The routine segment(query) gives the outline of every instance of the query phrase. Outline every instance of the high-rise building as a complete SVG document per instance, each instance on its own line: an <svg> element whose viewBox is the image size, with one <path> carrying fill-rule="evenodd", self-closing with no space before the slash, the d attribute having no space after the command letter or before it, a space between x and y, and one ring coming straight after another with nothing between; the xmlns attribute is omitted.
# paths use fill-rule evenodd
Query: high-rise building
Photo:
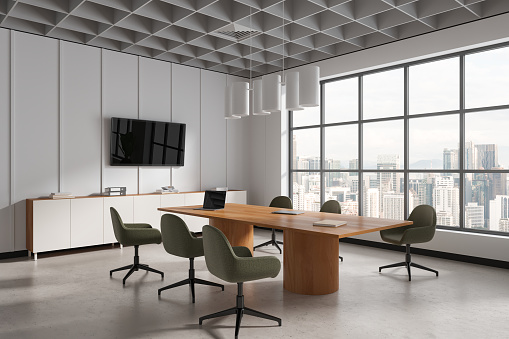
<svg viewBox="0 0 509 339"><path fill-rule="evenodd" d="M364 196L363 215L369 217L379 217L380 215L379 190L376 188L366 188L364 191Z"/></svg>
<svg viewBox="0 0 509 339"><path fill-rule="evenodd" d="M477 160L477 150L474 146L474 145L472 141L469 141L465 142L465 158L464 160L466 169L474 169L476 168Z"/></svg>
<svg viewBox="0 0 509 339"><path fill-rule="evenodd" d="M399 182L400 173L390 172L377 172L377 187L379 191L379 201L383 201L383 197L385 193L390 192L400 192L400 180ZM388 154L383 154L377 156L377 170L396 170L400 168L400 163L398 155ZM383 216L382 206L380 206L380 211L382 218Z"/></svg>
<svg viewBox="0 0 509 339"><path fill-rule="evenodd" d="M484 228L484 206L480 206L474 202L469 202L465 207L465 227L468 228L480 229Z"/></svg>
<svg viewBox="0 0 509 339"><path fill-rule="evenodd" d="M435 207L437 214L437 224L445 226L459 226L459 188L454 187L454 178L451 176L444 176L440 177L436 177L435 186L433 190L433 206Z"/></svg>
<svg viewBox="0 0 509 339"><path fill-rule="evenodd" d="M490 200L489 221L489 230L496 231L501 231L500 226L501 228L501 221L504 227L506 221L502 220L509 220L509 195L497 195L494 200Z"/></svg>
<svg viewBox="0 0 509 339"><path fill-rule="evenodd" d="M445 148L443 151L443 169L457 169L459 168L458 163L459 158L458 155L458 149L451 149Z"/></svg>
<svg viewBox="0 0 509 339"><path fill-rule="evenodd" d="M488 170L499 166L498 161L498 149L496 144L480 144L475 146L477 152L477 156L476 169L484 169Z"/></svg>
<svg viewBox="0 0 509 339"><path fill-rule="evenodd" d="M500 219L499 224L499 231L502 232L509 232L509 219Z"/></svg>
<svg viewBox="0 0 509 339"><path fill-rule="evenodd" d="M298 165L297 160L298 162L297 153L297 140L296 135L293 135L292 146L293 147L292 162L293 169L297 169L298 168L297 165Z"/></svg>
<svg viewBox="0 0 509 339"><path fill-rule="evenodd" d="M358 159L351 159L349 162L349 169L352 170L357 170L359 167L358 163ZM356 176L359 174L355 172L350 174L352 176Z"/></svg>

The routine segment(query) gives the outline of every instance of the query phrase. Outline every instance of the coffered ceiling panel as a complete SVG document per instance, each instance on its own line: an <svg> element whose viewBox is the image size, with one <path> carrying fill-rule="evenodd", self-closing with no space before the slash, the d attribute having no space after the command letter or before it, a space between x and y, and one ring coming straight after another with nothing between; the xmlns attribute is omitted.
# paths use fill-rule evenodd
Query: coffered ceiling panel
<svg viewBox="0 0 509 339"><path fill-rule="evenodd" d="M509 1L503 0L251 0L0 0L0 27L16 30L176 63L217 71L243 77L254 77L280 70L283 66L294 67L402 39L509 12Z"/></svg>

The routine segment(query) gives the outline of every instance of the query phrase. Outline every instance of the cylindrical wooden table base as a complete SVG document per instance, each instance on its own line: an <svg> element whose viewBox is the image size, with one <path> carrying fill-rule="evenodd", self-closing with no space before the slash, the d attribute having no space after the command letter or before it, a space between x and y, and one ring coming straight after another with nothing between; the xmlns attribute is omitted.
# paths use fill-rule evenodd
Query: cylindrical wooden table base
<svg viewBox="0 0 509 339"><path fill-rule="evenodd" d="M209 218L209 224L215 227L222 231L225 235L230 243L232 247L237 246L244 246L250 249L253 254L253 224L246 224L228 220L220 219L215 219Z"/></svg>

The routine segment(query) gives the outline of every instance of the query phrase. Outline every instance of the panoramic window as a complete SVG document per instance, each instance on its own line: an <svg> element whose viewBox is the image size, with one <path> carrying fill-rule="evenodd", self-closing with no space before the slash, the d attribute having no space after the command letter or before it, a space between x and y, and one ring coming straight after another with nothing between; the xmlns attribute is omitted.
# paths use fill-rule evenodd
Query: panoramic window
<svg viewBox="0 0 509 339"><path fill-rule="evenodd" d="M291 145L290 174L290 189L296 209L318 211L325 201L333 199L339 201L344 214L405 220L414 207L424 204L433 206L437 213L437 225L444 228L501 234L509 233L509 119L509 47L486 48L364 73L323 81L321 87L323 98L322 107L292 112L290 131Z"/></svg>

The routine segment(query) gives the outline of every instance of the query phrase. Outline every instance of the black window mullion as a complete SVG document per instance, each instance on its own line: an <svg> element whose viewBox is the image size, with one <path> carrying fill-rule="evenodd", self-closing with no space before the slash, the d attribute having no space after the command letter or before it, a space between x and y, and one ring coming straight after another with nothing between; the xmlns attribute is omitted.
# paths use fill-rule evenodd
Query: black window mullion
<svg viewBox="0 0 509 339"><path fill-rule="evenodd" d="M358 207L358 215L363 215L364 184L363 175L363 92L362 88L363 80L363 76L359 76L358 85L359 111L358 114L359 119L358 128L358 194L357 199Z"/></svg>
<svg viewBox="0 0 509 339"><path fill-rule="evenodd" d="M321 85L320 102L320 173L320 206L322 206L324 202L325 198L325 177L324 173L325 165L325 138L324 123L325 123L324 95L323 85Z"/></svg>
<svg viewBox="0 0 509 339"><path fill-rule="evenodd" d="M460 206L459 211L459 227L463 229L465 228L465 191L464 182L465 178L464 157L465 133L465 65L465 54L460 56L460 116L459 121L460 135L458 163L459 175L459 202Z"/></svg>
<svg viewBox="0 0 509 339"><path fill-rule="evenodd" d="M288 180L289 188L288 186L289 197L292 201L293 202L293 170L295 169L293 165L293 128L292 130L293 124L293 111L289 111L288 121L289 139L289 143L288 147L289 155L290 160L288 166L289 171L288 169L289 176Z"/></svg>
<svg viewBox="0 0 509 339"><path fill-rule="evenodd" d="M409 175L408 171L409 167L409 110L409 71L408 66L404 68L404 153L403 157L404 181L404 219L408 218L409 214L409 200L410 198L408 181L409 183Z"/></svg>

